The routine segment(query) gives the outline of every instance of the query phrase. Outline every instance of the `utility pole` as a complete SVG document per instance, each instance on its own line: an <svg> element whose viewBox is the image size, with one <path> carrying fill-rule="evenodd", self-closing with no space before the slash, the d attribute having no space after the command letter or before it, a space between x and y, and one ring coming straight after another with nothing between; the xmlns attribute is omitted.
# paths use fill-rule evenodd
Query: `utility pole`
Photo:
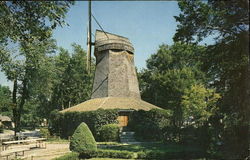
<svg viewBox="0 0 250 160"><path fill-rule="evenodd" d="M90 73L91 67L91 56L92 40L91 35L92 33L91 28L92 30L91 21L91 15L92 17L91 8L91 0L89 0L88 3L88 14L89 18L88 25L88 33L87 38L88 36L87 41L87 67L88 73Z"/></svg>

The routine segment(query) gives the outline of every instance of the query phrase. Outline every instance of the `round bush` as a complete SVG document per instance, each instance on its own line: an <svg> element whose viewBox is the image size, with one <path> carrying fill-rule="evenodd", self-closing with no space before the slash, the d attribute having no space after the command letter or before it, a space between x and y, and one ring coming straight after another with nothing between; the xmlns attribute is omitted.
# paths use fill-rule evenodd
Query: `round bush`
<svg viewBox="0 0 250 160"><path fill-rule="evenodd" d="M95 150L97 149L97 145L92 133L88 127L85 123L81 123L76 129L70 141L70 150L76 152L82 152L84 150Z"/></svg>
<svg viewBox="0 0 250 160"><path fill-rule="evenodd" d="M99 132L100 136L100 140L106 142L118 141L119 139L119 129L120 129L118 125L116 124L106 124L108 125L104 125L101 127L100 128Z"/></svg>

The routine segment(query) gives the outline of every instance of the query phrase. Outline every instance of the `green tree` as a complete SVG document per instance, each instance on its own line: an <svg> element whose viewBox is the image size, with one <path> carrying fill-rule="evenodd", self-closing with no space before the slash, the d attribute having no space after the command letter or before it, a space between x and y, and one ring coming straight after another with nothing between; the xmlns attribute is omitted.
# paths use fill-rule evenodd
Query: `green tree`
<svg viewBox="0 0 250 160"><path fill-rule="evenodd" d="M180 128L183 124L183 110L181 104L182 97L185 90L191 87L192 85L206 81L206 78L201 70L201 59L204 51L204 47L199 46L195 45L184 45L176 42L173 46L161 45L157 53L152 55L147 61L147 69L143 70L139 75L141 94L143 99L152 103L165 109L169 109L173 110L172 122L175 127Z"/></svg>
<svg viewBox="0 0 250 160"><path fill-rule="evenodd" d="M0 85L0 111L2 115L3 115L11 116L12 118L11 107L11 92L9 88L10 87Z"/></svg>
<svg viewBox="0 0 250 160"><path fill-rule="evenodd" d="M214 86L221 95L222 97L220 101L220 112L217 116L217 123L223 120L224 128L223 126L222 131L224 142L224 148L229 156L233 155L237 158L241 159L249 155L249 127L250 99L250 71L249 48L249 2L246 0L219 1L213 0L209 0L208 2L196 1L179 1L179 6L181 10L181 14L175 18L178 23L177 27L177 31L174 37L174 41L179 41L187 43L197 43L212 35L215 37L215 43L208 46L206 51L206 55L204 61L204 71L211 76L213 80L210 81L210 85Z"/></svg>
<svg viewBox="0 0 250 160"><path fill-rule="evenodd" d="M21 117L25 103L29 97L33 86L32 82L36 79L36 72L39 67L39 64L43 62L42 56L43 57L54 49L53 44L50 39L52 31L58 24L63 26L65 16L72 2L43 2L21 1L8 2L0 2L0 34L1 48L0 52L1 58L1 66L6 75L9 80L13 81L12 103L13 107L13 117L15 125L15 135L20 129L20 123ZM10 50L11 46L16 46L17 51Z"/></svg>
<svg viewBox="0 0 250 160"><path fill-rule="evenodd" d="M90 98L92 89L92 82L93 74L88 74L86 67L86 52L82 49L80 45L74 44L72 46L74 50L74 52L70 60L70 62L66 69L65 74L62 76L65 76L63 80L67 85L66 96L67 94L66 100L69 105L65 108L71 107L69 106L75 105L82 102L87 100ZM92 70L93 72L93 67Z"/></svg>
<svg viewBox="0 0 250 160"><path fill-rule="evenodd" d="M24 42L23 45L20 45L19 54L21 55L25 55L25 58L20 60L14 57L9 53L2 56L6 59L4 59L1 64L2 69L5 73L8 79L13 81L12 102L13 119L15 124L15 133L19 131L21 126L20 121L24 110L24 106L27 100L31 99L34 88L39 88L33 86L40 84L40 88L45 85L42 80L40 76L38 76L41 64L45 62L44 61L46 56L54 51L55 47L54 41L50 40L41 41L38 40L31 43Z"/></svg>
<svg viewBox="0 0 250 160"><path fill-rule="evenodd" d="M41 40L51 37L52 31L58 25L62 26L67 23L65 23L64 19L69 8L74 2L68 1L48 1L44 2L30 1L2 1L0 4L0 41L6 43L10 40L14 42L23 41L31 41L37 37Z"/></svg>
<svg viewBox="0 0 250 160"><path fill-rule="evenodd" d="M39 106L38 108L38 104L34 99L29 98L24 105L22 115L20 120L20 124L21 122L22 127L26 127L29 128L34 129L40 125L40 119L38 111L40 110L38 110Z"/></svg>
<svg viewBox="0 0 250 160"><path fill-rule="evenodd" d="M70 56L68 51L63 49L60 50L58 57L55 58L55 62L57 70L56 74L57 80L54 84L51 108L57 109L61 110L72 106L80 103L89 99L91 95L93 74L88 74L86 67L86 52L82 49L80 45L74 44L72 44L73 50L72 56ZM92 67L92 72L94 69L94 67Z"/></svg>
<svg viewBox="0 0 250 160"><path fill-rule="evenodd" d="M48 116L51 110L50 108L54 85L57 80L56 76L56 72L54 56L45 56L43 59L42 63L40 63L39 67L36 72L35 79L35 81L33 81L32 89L30 95L30 100L32 104L36 105L32 108L36 109L34 111L30 110L28 112L36 113L34 116L38 117L40 119L48 118Z"/></svg>
<svg viewBox="0 0 250 160"><path fill-rule="evenodd" d="M208 89L203 86L204 85L199 84L197 85L192 85L190 89L186 89L182 98L181 104L183 109L184 121L188 123L189 124L197 126L195 127L201 126L208 122L209 117L213 115L214 115L218 108L217 107L217 102L220 97L221 96L212 89Z"/></svg>

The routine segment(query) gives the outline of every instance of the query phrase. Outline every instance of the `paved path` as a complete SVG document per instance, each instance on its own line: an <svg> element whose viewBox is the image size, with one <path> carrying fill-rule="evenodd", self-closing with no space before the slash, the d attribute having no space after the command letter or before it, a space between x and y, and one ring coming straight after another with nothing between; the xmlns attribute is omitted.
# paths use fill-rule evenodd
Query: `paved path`
<svg viewBox="0 0 250 160"><path fill-rule="evenodd" d="M69 143L47 143L47 148L45 149L36 148L25 152L25 157L28 157L24 160L31 160L33 156L33 160L50 160L54 158L59 157L69 152ZM14 148L19 146L14 146L10 148Z"/></svg>
<svg viewBox="0 0 250 160"><path fill-rule="evenodd" d="M28 131L17 133L17 137L18 135L20 139L23 139L25 137L40 137L40 132L38 130L34 130L32 131ZM14 131L10 130L5 130L4 133L0 133L0 141L3 141L1 140L6 141L13 140L14 138Z"/></svg>
<svg viewBox="0 0 250 160"><path fill-rule="evenodd" d="M59 157L69 152L69 143L51 143L45 142L47 143L47 147L46 149L34 148L30 150L25 152L25 157L28 157L24 160L31 160L33 156L33 160L50 160L54 158ZM13 138L14 132L10 130L6 130L5 133L1 133L0 136L0 140L5 139L7 140ZM40 132L36 130L32 131L26 131L21 133L21 136L30 137L37 137L41 134L38 133ZM10 148L17 148L21 146L16 145L12 145L14 146L10 146ZM11 158L13 158L12 156Z"/></svg>

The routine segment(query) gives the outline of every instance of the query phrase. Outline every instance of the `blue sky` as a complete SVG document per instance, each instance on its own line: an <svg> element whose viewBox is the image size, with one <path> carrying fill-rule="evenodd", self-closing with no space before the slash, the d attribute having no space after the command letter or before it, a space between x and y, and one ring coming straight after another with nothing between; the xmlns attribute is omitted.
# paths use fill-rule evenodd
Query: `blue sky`
<svg viewBox="0 0 250 160"><path fill-rule="evenodd" d="M155 52L160 44L164 43L171 44L173 43L172 38L175 32L177 24L173 16L178 15L180 12L176 1L137 1L122 1L118 2L110 1L102 2L104 1L92 1L92 12L104 29L105 31L127 37L130 39L135 49L135 63L138 68L145 67L146 59L148 59L151 54ZM66 21L71 26L66 26L55 30L54 35L58 45L68 49L70 49L73 42L80 43L85 50L86 48L87 23L88 19L87 11L88 1L77 1L75 5L70 10L66 19ZM92 21L92 25L93 35L96 29L100 29L93 19Z"/></svg>
<svg viewBox="0 0 250 160"><path fill-rule="evenodd" d="M180 11L176 1L105 1L92 1L92 12L104 29L105 31L123 36L129 38L134 46L135 50L135 64L137 68L141 69L146 67L146 61L150 56L157 51L159 45L163 43L171 45L173 42L172 38L175 32L177 24L173 16L179 15ZM57 28L54 32L53 36L57 41L57 45L67 49L72 50L71 45L74 42L81 45L86 50L86 42L88 14L88 1L76 1L75 5L71 7L66 17L66 21L69 25L62 28ZM11 86L11 82L8 82L2 72L0 72L0 84ZM92 25L93 35L96 29L100 29L96 23L92 19Z"/></svg>

